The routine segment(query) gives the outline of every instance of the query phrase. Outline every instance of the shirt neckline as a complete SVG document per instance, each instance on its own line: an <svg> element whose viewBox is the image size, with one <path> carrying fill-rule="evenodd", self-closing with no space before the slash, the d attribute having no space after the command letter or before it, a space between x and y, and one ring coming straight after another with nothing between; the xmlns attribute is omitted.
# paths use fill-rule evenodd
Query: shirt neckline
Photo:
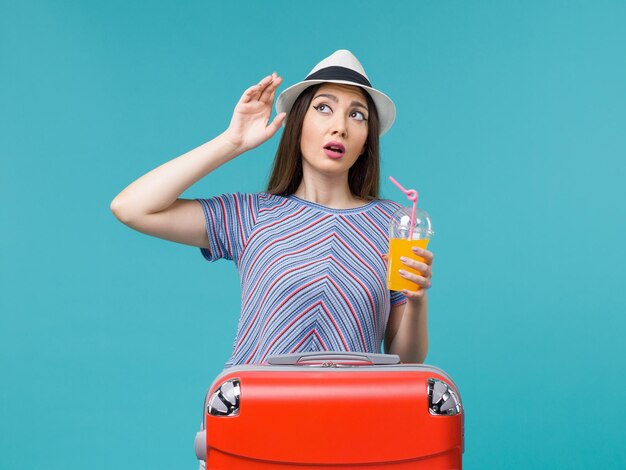
<svg viewBox="0 0 626 470"><path fill-rule="evenodd" d="M343 209L339 209L333 208L320 204L306 200L292 194L287 196L287 198L296 202L300 204L320 210L328 213L337 214L356 213L365 211L371 207L376 204L377 200L373 200L361 206L352 208Z"/></svg>

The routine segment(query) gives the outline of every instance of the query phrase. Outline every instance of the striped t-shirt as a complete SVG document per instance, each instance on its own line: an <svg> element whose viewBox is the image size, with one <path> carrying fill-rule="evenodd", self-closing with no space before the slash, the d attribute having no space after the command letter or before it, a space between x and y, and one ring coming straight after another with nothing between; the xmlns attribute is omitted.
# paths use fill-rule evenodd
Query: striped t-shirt
<svg viewBox="0 0 626 470"><path fill-rule="evenodd" d="M235 193L199 200L204 212L210 249L201 249L202 255L209 261L225 258L236 262L242 291L242 309L231 356L224 368L235 365L266 362L268 355L320 351L380 352L390 308L407 301L401 293L388 290L385 283L386 266L382 257L388 250L387 224L391 216L400 206L391 200L374 200L361 207L350 209L333 209L293 196L283 197L264 193L248 194Z"/></svg>

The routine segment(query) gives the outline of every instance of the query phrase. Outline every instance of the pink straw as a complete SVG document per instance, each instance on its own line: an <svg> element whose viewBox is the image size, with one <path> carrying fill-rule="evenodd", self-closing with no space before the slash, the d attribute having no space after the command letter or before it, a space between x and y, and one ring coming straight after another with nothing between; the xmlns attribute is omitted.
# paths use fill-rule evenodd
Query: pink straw
<svg viewBox="0 0 626 470"><path fill-rule="evenodd" d="M399 188L407 196L408 200L413 202L411 218L411 222L409 236L409 240L413 240L413 236L414 226L418 196L417 191L413 189L407 190L403 187L391 176L389 178L391 182Z"/></svg>

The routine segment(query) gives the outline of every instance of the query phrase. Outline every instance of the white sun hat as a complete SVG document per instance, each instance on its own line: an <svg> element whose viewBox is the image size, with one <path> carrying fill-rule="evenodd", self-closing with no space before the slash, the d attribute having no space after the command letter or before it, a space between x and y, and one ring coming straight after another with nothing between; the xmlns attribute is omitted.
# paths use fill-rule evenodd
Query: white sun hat
<svg viewBox="0 0 626 470"><path fill-rule="evenodd" d="M385 94L373 88L360 62L350 51L343 49L337 51L317 64L311 71L304 80L284 90L278 97L276 103L276 113L284 112L289 113L298 96L308 87L321 83L333 83L357 86L369 93L376 107L380 123L380 136L386 133L394 122L396 114L396 108L392 100Z"/></svg>

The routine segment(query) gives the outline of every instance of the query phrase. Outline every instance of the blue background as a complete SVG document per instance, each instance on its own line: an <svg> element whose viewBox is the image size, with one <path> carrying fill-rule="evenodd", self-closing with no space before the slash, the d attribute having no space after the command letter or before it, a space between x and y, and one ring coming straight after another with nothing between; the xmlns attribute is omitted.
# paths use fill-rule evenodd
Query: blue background
<svg viewBox="0 0 626 470"><path fill-rule="evenodd" d="M302 79L317 62L337 49L348 48L358 56L375 86L392 96L398 107L397 123L382 140L383 196L404 202L386 177L391 174L420 192L420 204L433 218L437 234L431 245L436 258L430 301L430 349L427 362L444 368L459 385L467 412L465 468L622 468L626 467L624 387L626 369L624 275L626 112L626 3L621 1L319 2L133 2L115 0L106 2L2 2L0 12L0 197L0 289L0 467L29 469L194 468L193 439L200 419L204 392L229 356L238 317L240 292L233 263L205 263L197 249L141 235L118 222L108 208L115 195L140 175L214 137L225 129L241 92L275 69L285 80L281 89ZM279 136L209 175L184 194L188 198L263 189ZM381 433L394 433L393 427L381 426Z"/></svg>

